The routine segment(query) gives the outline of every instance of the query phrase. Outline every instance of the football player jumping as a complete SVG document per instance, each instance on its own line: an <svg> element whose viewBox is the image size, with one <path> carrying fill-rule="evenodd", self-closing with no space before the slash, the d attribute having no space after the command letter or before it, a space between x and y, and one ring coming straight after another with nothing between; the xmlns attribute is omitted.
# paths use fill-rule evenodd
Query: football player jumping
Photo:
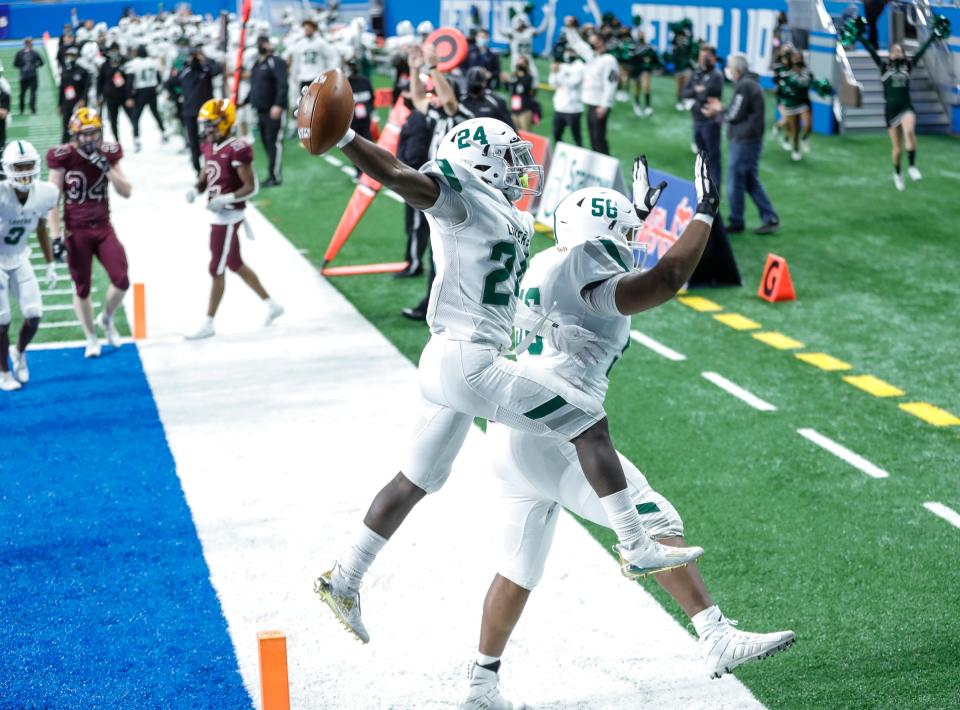
<svg viewBox="0 0 960 710"><path fill-rule="evenodd" d="M102 141L102 122L97 112L90 108L78 108L67 123L71 142L50 149L47 154L48 178L64 196L65 243L69 270L75 285L74 308L87 340L85 357L92 358L101 355L96 326L102 327L110 346L119 347L119 336L113 318L129 286L127 257L110 221L108 187L111 183L120 197L129 198L132 192L131 184L120 167L122 152L120 144ZM110 281L102 311L94 324L90 297L92 270L92 260L95 255L107 272ZM58 209L50 211L50 229L55 248L59 250L60 224Z"/></svg>
<svg viewBox="0 0 960 710"><path fill-rule="evenodd" d="M556 246L536 255L522 280L520 298L536 312L549 313L560 323L577 323L596 333L603 354L597 363L585 367L539 338L518 360L576 383L600 399L606 399L610 372L630 342L631 316L659 305L672 296L663 273L695 263L710 230L705 221L692 221L670 251L648 273L628 268L633 246L617 225L632 208L630 200L612 189L587 187L564 198L555 210ZM460 707L466 710L512 710L516 706L500 694L498 680L500 658L533 588L540 581L562 507L600 526L611 527L605 510L585 479L572 443L555 444L548 439L491 422L485 434L505 513L504 556L484 602L478 657L471 669L468 692ZM748 661L766 657L789 646L795 640L792 630L758 635L737 630L713 602L695 563L686 567L656 574L656 579L689 616L698 635L707 674L714 679ZM618 454L628 480L629 496L652 537L665 545L684 547L683 524L674 506L651 486L632 462ZM657 201L662 186L651 189L643 156L634 162L634 205L642 206L632 227L638 227ZM698 157L695 171L699 203L712 191L702 158Z"/></svg>
<svg viewBox="0 0 960 710"><path fill-rule="evenodd" d="M0 183L0 391L15 391L30 379L25 350L38 330L42 314L42 302L37 278L30 261L29 237L35 230L47 265L45 283L48 289L55 285L57 278L46 218L58 202L59 193L56 187L48 182L40 181L40 156L32 144L26 141L18 140L10 143L2 153L2 168L7 179ZM9 340L9 328L12 316L10 294L16 295L23 318L17 345L11 348ZM9 370L8 355L13 365L13 375Z"/></svg>
<svg viewBox="0 0 960 710"><path fill-rule="evenodd" d="M253 154L252 145L232 135L236 117L236 106L228 99L211 99L203 104L198 114L198 130L202 144L203 168L197 185L187 193L187 201L192 203L199 194L208 193L208 208L212 213L210 238L211 260L209 266L212 283L206 320L199 330L186 338L201 339L215 335L214 319L224 293L226 267L235 272L268 305L264 325L268 325L285 312L283 308L270 297L255 272L243 262L240 252L239 231L244 222L245 200L257 194L258 184L252 168Z"/></svg>
<svg viewBox="0 0 960 710"><path fill-rule="evenodd" d="M602 399L547 371L507 359L514 323L545 338L552 346L584 364L595 364L602 353L592 333L576 324L559 324L528 309L517 310L517 296L533 233L533 217L512 204L525 193L539 194L543 168L532 158L531 145L500 120L481 118L460 123L443 137L435 159L417 171L403 164L388 152L348 130L338 145L357 168L401 195L410 206L426 213L438 269L426 316L432 335L420 358L421 413L408 460L397 475L376 495L350 548L317 580L315 589L345 627L363 642L370 640L359 613L358 589L375 557L421 498L441 488L476 416L535 434L549 435L554 444L572 442L582 469L618 536L622 573L633 578L686 564L702 555L703 549L664 546L650 538L631 499L621 464L610 440ZM689 259L689 268L665 271L662 289L664 300L675 293L689 277L700 255L699 251ZM716 192L706 195L697 219L711 220L718 204ZM639 223L632 210L622 215L613 228L628 230L627 224Z"/></svg>

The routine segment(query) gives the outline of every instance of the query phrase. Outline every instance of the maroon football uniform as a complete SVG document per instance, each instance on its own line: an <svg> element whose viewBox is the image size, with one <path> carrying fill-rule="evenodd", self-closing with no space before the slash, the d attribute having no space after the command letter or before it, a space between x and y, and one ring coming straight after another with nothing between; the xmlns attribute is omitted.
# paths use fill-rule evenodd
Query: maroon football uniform
<svg viewBox="0 0 960 710"><path fill-rule="evenodd" d="M231 137L219 143L208 141L203 142L201 149L204 160L204 175L207 186L208 199L232 193L241 188L243 184L237 169L240 165L247 165L253 162L253 152L250 144L240 138ZM241 200L230 204L229 210L242 210L245 206L245 202Z"/></svg>
<svg viewBox="0 0 960 710"><path fill-rule="evenodd" d="M89 228L100 225L109 225L108 177L72 144L64 144L50 149L47 154L47 163L49 170L58 169L64 171L64 209L65 223L68 230ZM122 157L122 150L119 144L104 142L99 149L111 166L118 162Z"/></svg>

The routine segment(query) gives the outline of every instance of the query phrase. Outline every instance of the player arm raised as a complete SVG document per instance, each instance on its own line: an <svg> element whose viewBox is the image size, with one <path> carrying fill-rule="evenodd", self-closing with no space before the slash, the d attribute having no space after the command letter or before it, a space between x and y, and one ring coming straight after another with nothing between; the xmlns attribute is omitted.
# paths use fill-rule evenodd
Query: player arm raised
<svg viewBox="0 0 960 710"><path fill-rule="evenodd" d="M719 208L719 192L709 177L707 155L702 151L697 157L695 167L695 183L698 201L696 214L677 241L657 264L647 272L635 272L616 280L614 297L616 308L621 314L632 315L655 307L671 299L689 279L700 260L708 240L713 221ZM645 158L641 157L635 161L634 174L634 198L638 210L651 209L665 184L650 189Z"/></svg>

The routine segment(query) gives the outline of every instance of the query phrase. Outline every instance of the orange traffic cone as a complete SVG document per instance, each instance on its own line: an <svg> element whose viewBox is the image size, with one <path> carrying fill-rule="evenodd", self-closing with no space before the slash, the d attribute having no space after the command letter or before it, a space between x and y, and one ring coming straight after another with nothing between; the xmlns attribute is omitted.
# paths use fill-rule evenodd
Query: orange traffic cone
<svg viewBox="0 0 960 710"><path fill-rule="evenodd" d="M762 299L771 302L796 300L796 296L786 259L771 253L767 258L758 292L758 296Z"/></svg>

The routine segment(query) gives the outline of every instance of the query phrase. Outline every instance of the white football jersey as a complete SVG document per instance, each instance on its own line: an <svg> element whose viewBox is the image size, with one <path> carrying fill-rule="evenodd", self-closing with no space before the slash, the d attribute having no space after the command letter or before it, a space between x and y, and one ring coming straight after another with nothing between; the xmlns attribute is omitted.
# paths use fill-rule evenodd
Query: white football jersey
<svg viewBox="0 0 960 710"><path fill-rule="evenodd" d="M584 288L630 272L634 257L627 247L612 239L591 239L564 252L555 247L536 254L522 280L519 297L533 310L541 314L548 314L557 323L578 325L596 334L604 355L598 364L586 368L578 364L569 356L551 347L540 337L536 338L521 358L536 357L542 366L600 400L604 400L609 382L608 375L614 364L623 354L630 342L630 318L624 315L600 313L582 297Z"/></svg>
<svg viewBox="0 0 960 710"><path fill-rule="evenodd" d="M339 68L341 63L341 56L336 48L317 33L309 37L302 37L289 48L285 55L288 60L292 59L296 80L300 82L311 81L323 72L332 69Z"/></svg>
<svg viewBox="0 0 960 710"><path fill-rule="evenodd" d="M133 86L134 90L139 90L153 88L158 86L160 79L160 72L158 60L151 56L146 57L134 57L127 62L124 67L124 72L133 76Z"/></svg>
<svg viewBox="0 0 960 710"><path fill-rule="evenodd" d="M35 180L31 187L25 204L21 205L15 190L9 181L0 181L0 268L13 268L28 260L30 252L29 237L36 230L39 220L46 217L51 209L58 204L59 190L50 182Z"/></svg>
<svg viewBox="0 0 960 710"><path fill-rule="evenodd" d="M534 232L532 215L519 210L500 192L471 173L461 182L446 160L426 163L420 171L435 178L440 188L440 194L435 205L425 211L431 230L431 245L437 269L426 316L432 333L454 340L483 343L502 348L510 348L519 285L527 264L530 242Z"/></svg>

